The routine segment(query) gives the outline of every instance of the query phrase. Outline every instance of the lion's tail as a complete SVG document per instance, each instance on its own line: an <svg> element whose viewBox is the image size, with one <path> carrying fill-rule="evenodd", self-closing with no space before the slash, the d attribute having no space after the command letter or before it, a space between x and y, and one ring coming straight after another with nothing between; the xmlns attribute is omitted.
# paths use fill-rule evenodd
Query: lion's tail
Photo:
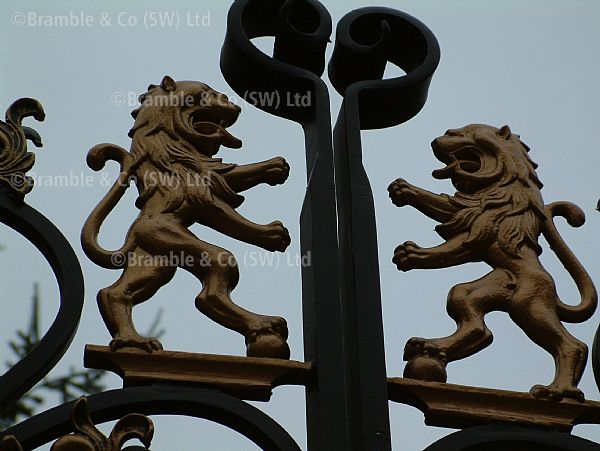
<svg viewBox="0 0 600 451"><path fill-rule="evenodd" d="M129 240L117 251L109 251L101 247L98 242L99 231L103 222L122 197L129 186L129 175L131 163L131 156L124 148L111 144L100 144L91 148L87 156L87 165L95 171L101 170L109 159L120 163L120 175L108 192L97 205L91 213L84 224L81 234L81 242L83 250L92 261L101 266L108 269L118 269L123 267L124 261L129 250Z"/></svg>
<svg viewBox="0 0 600 451"><path fill-rule="evenodd" d="M557 307L559 318L563 321L571 323L579 323L588 320L593 314L597 306L598 296L594 285L588 273L561 237L553 221L554 216L563 216L572 227L579 227L585 223L585 213L577 206L569 202L555 202L545 206L546 218L544 222L543 234L563 265L575 282L581 297L581 302L577 305L568 305L558 300Z"/></svg>

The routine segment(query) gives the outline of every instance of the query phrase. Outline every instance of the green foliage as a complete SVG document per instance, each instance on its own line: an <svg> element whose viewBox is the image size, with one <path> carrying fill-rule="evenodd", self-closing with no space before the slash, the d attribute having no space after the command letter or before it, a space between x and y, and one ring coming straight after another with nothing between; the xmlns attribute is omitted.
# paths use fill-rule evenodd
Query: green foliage
<svg viewBox="0 0 600 451"><path fill-rule="evenodd" d="M44 404L47 394L52 393L58 395L63 403L73 400L83 395L101 392L106 389L101 380L106 372L102 370L79 370L72 366L66 375L55 377L47 376L8 409L0 414L0 430L6 429L19 421L35 414L36 410ZM39 325L39 306L40 302L38 284L34 284L34 290L30 323L26 331L16 330L16 338L9 342L9 346L14 353L17 361L25 357L40 341L41 337ZM162 315L162 310L159 311L146 335L160 338L166 331L159 326ZM16 363L8 360L5 365L9 368Z"/></svg>

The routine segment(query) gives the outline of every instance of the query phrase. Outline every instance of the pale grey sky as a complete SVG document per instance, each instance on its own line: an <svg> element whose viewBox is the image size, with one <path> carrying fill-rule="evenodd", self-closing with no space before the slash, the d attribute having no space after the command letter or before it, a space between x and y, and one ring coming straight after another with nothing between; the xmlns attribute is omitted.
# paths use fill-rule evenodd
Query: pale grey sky
<svg viewBox="0 0 600 451"><path fill-rule="evenodd" d="M576 230L560 222L560 231L595 280L600 280L597 237L600 232L600 214L593 209L600 194L597 173L600 166L596 136L598 118L600 67L598 58L600 3L592 1L509 1L485 2L416 0L404 1L324 0L335 24L348 11L362 6L391 6L418 17L438 36L442 54L426 106L418 116L400 127L363 133L364 159L376 198L388 376L401 376L403 344L412 336L443 336L455 327L445 311L446 294L454 284L475 279L489 270L483 263L436 271L398 272L390 261L395 245L409 239L426 246L440 242L432 222L414 210L395 208L387 198L386 186L398 176L437 192L453 192L450 183L432 180L430 172L440 166L429 148L430 141L448 129L476 122L499 126L507 123L531 148L531 157L538 163L545 201L568 200L580 205L587 214L587 224ZM94 304L97 290L114 282L119 273L95 267L82 253L78 236L85 218L107 189L101 175L89 171L84 160L89 147L106 141L129 147L130 106L121 99L142 94L149 83L158 83L166 73L177 79L201 80L236 99L220 74L218 62L229 2L223 0L122 2L28 1L5 0L0 3L0 107L4 109L19 96L40 99L48 115L44 123L26 122L40 132L44 142L33 171L38 184L26 200L61 228L80 258L86 281L86 303L80 328L68 353L55 370L57 374L71 365L81 366L85 343L106 344L110 340ZM303 360L299 268L289 262L287 255L299 255L298 221L305 185L303 136L300 127L243 104L243 111L232 131L245 142L241 151L225 149L220 154L226 162L245 163L282 155L293 168L287 184L277 187L259 187L249 192L240 212L260 223L280 218L291 231L292 246L271 265L253 265L258 249L196 226L193 230L204 239L230 249L240 261L241 280L233 299L252 310L287 317L293 359ZM551 357L531 343L505 314L493 313L487 321L496 338L492 346L474 357L448 365L449 382L526 391L534 384L550 382L554 371ZM142 331L161 307L165 310L162 324L168 331L162 342L167 350L243 355L243 338L211 322L195 310L193 301L200 288L196 279L182 272L153 299L134 311ZM41 283L45 327L50 324L57 307L57 291L51 270L34 248L6 227L1 227L0 281L4 308L0 328L0 344L10 339L15 328L26 325L33 281ZM154 417L157 427L153 450L236 450L257 449L252 443L225 428L190 418L165 419ZM419 450L454 430L424 427L421 412L410 407L390 404L394 450ZM303 388L297 387L276 388L272 402L254 404L275 417L305 449ZM108 247L119 247L135 213L133 188L105 223L101 242ZM574 284L546 244L542 260L555 278L561 298L573 304L578 298ZM93 24L80 27L55 27L28 22L47 15L67 15L72 13L93 17ZM145 27L144 14L155 11L178 12L181 26ZM567 326L573 334L590 345L599 319L598 312L587 324ZM600 399L589 365L580 386L588 399ZM577 426L574 433L600 442L600 426ZM332 91L332 117L336 118L340 97ZM60 175L70 176L70 186L55 186ZM121 386L118 377L106 378L112 389ZM201 18L196 26L187 25L188 15ZM106 176L114 179L118 168L108 166ZM267 282L275 288L264 292ZM106 16L112 24L100 22Z"/></svg>

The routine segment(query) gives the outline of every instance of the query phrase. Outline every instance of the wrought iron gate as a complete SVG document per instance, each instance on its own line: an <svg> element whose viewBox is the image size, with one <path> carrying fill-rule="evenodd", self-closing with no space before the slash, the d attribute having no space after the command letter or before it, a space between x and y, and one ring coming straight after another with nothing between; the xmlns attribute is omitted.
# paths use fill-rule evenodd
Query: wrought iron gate
<svg viewBox="0 0 600 451"><path fill-rule="evenodd" d="M600 421L600 403L578 399L578 393L565 389L558 400L552 390L526 394L445 384L445 366L450 359L426 345L406 357L409 362L404 378L389 378L386 374L375 211L369 179L362 162L361 130L380 129L402 124L417 115L426 102L429 86L441 56L436 37L423 23L403 12L387 8L371 7L351 11L337 25L333 54L328 64L329 79L343 100L333 131L328 90L322 78L325 68L325 50L332 32L332 21L325 7L315 0L235 0L230 8L220 64L225 81L240 97L249 92L278 92L294 98L310 95L311 104L256 104L264 112L299 123L305 134L307 185L300 221L302 255L311 254L311 265L302 266L302 295L305 357L303 362L287 361L284 326L273 325L250 331L211 311L206 315L245 335L249 357L223 356L162 351L156 342L139 343L112 330L111 347L87 345L85 367L112 370L123 378L124 388L90 395L38 414L4 431L0 450L31 449L56 440L53 450L118 450L130 438L139 438L148 450L154 429L148 415L169 414L203 418L230 427L266 450L300 450L298 444L275 420L244 400L268 400L274 387L289 384L306 386L308 449L313 450L391 450L389 400L420 408L428 423L462 429L429 446L427 450L567 450L600 449L600 445L569 434L573 424ZM61 358L75 334L83 307L84 283L79 263L69 243L50 221L23 200L31 186L26 173L34 165L25 140L40 144L39 134L20 123L28 115L43 121L45 112L36 100L24 98L12 103L0 128L3 146L0 155L0 220L33 243L50 263L60 287L60 309L54 322L35 350L0 378L0 408L7 409L47 374ZM146 164L115 145L100 145L88 155L88 164L96 171L110 159L121 163L123 185ZM165 78L160 86L152 84L141 103L159 94L185 89L208 89ZM219 125L222 139L234 147L237 141L224 130L231 118L203 115L201 120L192 116L194 130L200 130L199 122ZM483 169L467 170L471 156L446 156L448 168L460 168L465 179ZM274 56L263 55L251 42L252 37L275 36ZM482 141L487 129L464 129L447 135ZM596 292L583 267L576 269L583 291L592 300ZM382 80L388 61L404 69L407 76ZM563 203L547 214L575 218L577 208ZM203 161L216 174L232 171L208 155ZM120 419L108 438L93 425ZM508 142L519 137L503 127L492 132ZM406 245L395 262L403 269L410 259ZM407 187L395 185L397 204ZM141 107L134 117L137 123L144 113ZM126 268L126 264L111 262L105 265ZM271 169L285 167L277 160ZM594 348L593 363L600 358ZM442 153L442 144L433 152Z"/></svg>

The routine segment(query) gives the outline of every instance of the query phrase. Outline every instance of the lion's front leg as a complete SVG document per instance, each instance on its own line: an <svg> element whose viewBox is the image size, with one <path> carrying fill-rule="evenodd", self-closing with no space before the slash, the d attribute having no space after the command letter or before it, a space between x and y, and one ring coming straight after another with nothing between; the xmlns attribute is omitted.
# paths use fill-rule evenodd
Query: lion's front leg
<svg viewBox="0 0 600 451"><path fill-rule="evenodd" d="M458 209L450 201L450 196L443 194L439 195L423 189L411 184L401 177L390 184L388 188L389 197L396 206L400 207L410 205L437 222L445 222L451 219Z"/></svg>
<svg viewBox="0 0 600 451"><path fill-rule="evenodd" d="M198 218L198 222L235 239L258 246L266 250L284 252L291 243L291 239L288 231L280 221L274 221L268 224L264 225L257 224L247 219L230 206L224 203L220 202L208 209Z"/></svg>
<svg viewBox="0 0 600 451"><path fill-rule="evenodd" d="M422 248L412 241L408 241L398 246L395 250L392 261L400 271L408 271L414 269L434 269L445 268L471 262L477 260L477 255L475 251L463 246L464 237L459 235L438 246L430 248Z"/></svg>
<svg viewBox="0 0 600 451"><path fill-rule="evenodd" d="M289 175L290 169L289 165L283 157L276 157L262 162L237 166L223 174L225 179L228 184L234 191L239 192L244 191L264 182L272 186L285 183Z"/></svg>

